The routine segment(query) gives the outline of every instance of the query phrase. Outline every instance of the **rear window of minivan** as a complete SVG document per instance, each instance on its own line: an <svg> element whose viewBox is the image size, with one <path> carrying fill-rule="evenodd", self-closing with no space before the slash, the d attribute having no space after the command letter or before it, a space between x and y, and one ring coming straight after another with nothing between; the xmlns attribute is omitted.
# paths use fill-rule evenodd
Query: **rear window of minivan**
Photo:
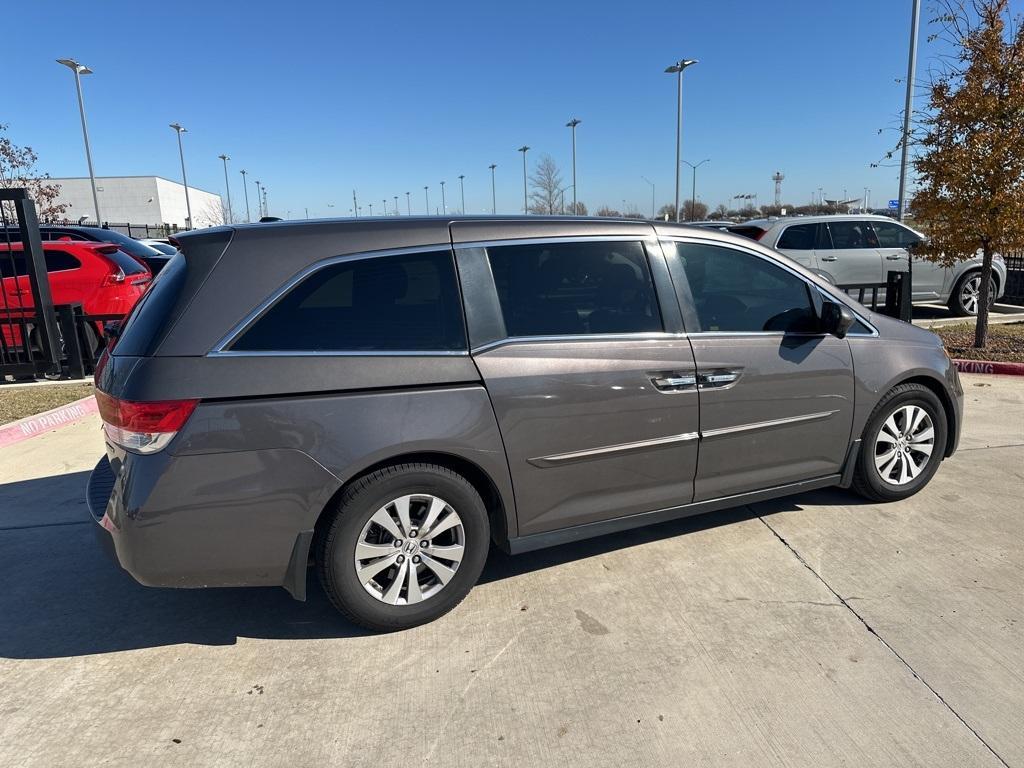
<svg viewBox="0 0 1024 768"><path fill-rule="evenodd" d="M180 253L170 259L166 267L157 275L149 289L137 303L132 311L122 325L120 333L112 354L119 356L144 356L152 353L152 346L170 320L171 312L183 288L187 274L187 265L184 256ZM125 254L117 253L136 264L135 260Z"/></svg>

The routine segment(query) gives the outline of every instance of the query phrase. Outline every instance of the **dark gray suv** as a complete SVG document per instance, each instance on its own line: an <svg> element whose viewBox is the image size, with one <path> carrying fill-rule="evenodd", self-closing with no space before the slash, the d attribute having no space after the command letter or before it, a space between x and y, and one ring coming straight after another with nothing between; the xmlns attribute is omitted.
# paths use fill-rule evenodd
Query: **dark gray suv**
<svg viewBox="0 0 1024 768"><path fill-rule="evenodd" d="M957 446L963 395L956 371L935 335L867 310L802 267L753 241L712 230L629 220L522 218L402 218L269 224L219 228L179 236L180 246L100 362L96 384L108 449L89 481L89 503L100 533L123 567L145 585L183 587L281 585L303 600L311 560L332 603L354 622L382 631L433 620L458 604L479 577L491 542L513 553L825 486L852 487L873 500L898 500L919 491Z"/></svg>

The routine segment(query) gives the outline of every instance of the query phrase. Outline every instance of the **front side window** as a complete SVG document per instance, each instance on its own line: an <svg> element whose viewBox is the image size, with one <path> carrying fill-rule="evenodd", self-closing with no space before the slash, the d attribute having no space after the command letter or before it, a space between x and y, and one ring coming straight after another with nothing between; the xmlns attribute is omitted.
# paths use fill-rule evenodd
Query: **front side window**
<svg viewBox="0 0 1024 768"><path fill-rule="evenodd" d="M879 247L886 248L907 248L920 241L920 237L910 230L895 223L883 222L872 222L872 227L877 237Z"/></svg>
<svg viewBox="0 0 1024 768"><path fill-rule="evenodd" d="M650 332L662 331L663 327L644 248L640 242L566 242L528 245L510 245L487 248L507 335L511 337L581 335Z"/></svg>
<svg viewBox="0 0 1024 768"><path fill-rule="evenodd" d="M765 259L731 248L699 244L681 243L677 245L677 256L682 262L700 324L700 332L815 332L817 322L807 285L802 279Z"/></svg>
<svg viewBox="0 0 1024 768"><path fill-rule="evenodd" d="M355 259L330 265L313 272L290 290L246 330L230 349L242 351L343 351L362 352L415 351L460 351L466 349L466 336L452 253L448 250L427 252Z"/></svg>
<svg viewBox="0 0 1024 768"><path fill-rule="evenodd" d="M878 248L878 241L868 221L839 221L829 223L828 228L831 234L832 249L851 249Z"/></svg>
<svg viewBox="0 0 1024 768"><path fill-rule="evenodd" d="M776 246L779 249L802 250L811 250L815 248L815 242L818 224L800 224L787 227L780 238Z"/></svg>

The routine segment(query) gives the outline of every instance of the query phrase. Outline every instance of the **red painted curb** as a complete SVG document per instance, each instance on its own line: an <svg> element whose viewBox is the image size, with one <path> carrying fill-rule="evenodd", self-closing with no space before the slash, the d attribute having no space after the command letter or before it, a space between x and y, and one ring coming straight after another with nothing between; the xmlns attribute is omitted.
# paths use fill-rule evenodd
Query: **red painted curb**
<svg viewBox="0 0 1024 768"><path fill-rule="evenodd" d="M954 364L960 373L985 374L1020 375L1024 376L1024 363L987 361L979 360L952 359Z"/></svg>
<svg viewBox="0 0 1024 768"><path fill-rule="evenodd" d="M43 433L75 423L98 411L97 403L93 395L81 399L65 405L0 427L0 447L15 444Z"/></svg>

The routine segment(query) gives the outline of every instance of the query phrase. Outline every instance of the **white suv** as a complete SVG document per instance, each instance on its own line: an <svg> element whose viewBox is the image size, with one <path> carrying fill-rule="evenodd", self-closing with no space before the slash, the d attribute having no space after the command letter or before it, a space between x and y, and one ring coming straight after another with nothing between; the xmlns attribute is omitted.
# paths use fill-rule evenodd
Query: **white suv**
<svg viewBox="0 0 1024 768"><path fill-rule="evenodd" d="M888 271L908 271L909 248L925 239L923 235L885 216L867 215L826 215L750 221L730 228L731 232L747 236L777 250L841 287L885 284ZM948 269L919 255L913 258L912 288L914 302L945 302L954 313L962 316L975 315L978 309L981 279L980 275L982 259L980 251L973 257ZM1006 282L1006 267L1001 255L993 258L991 302L1003 295Z"/></svg>

